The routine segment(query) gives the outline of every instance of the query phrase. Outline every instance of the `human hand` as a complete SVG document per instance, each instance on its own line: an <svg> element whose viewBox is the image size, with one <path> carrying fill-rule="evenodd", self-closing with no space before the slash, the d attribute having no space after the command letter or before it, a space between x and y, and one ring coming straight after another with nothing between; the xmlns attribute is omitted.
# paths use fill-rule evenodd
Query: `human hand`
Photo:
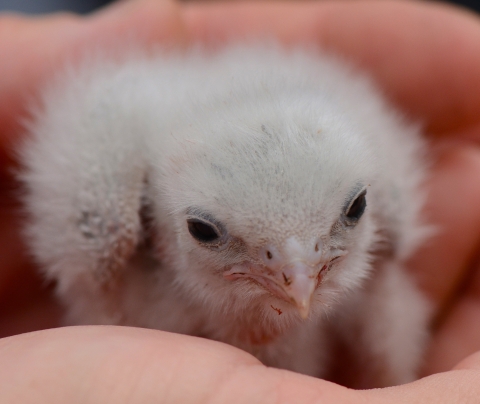
<svg viewBox="0 0 480 404"><path fill-rule="evenodd" d="M465 356L480 349L480 332L474 328L479 311L479 264L474 262L480 234L480 187L477 180L480 169L478 142L480 135L480 94L477 90L480 83L480 22L475 17L457 12L445 6L419 3L375 2L349 2L225 4L180 4L144 0L136 2L125 2L86 18L63 16L34 19L0 19L0 52L8 62L2 64L0 78L0 155L5 161L3 170L14 164L7 152L6 143L19 138L21 131L17 123L23 112L22 107L37 85L51 76L62 60L80 53L85 48L97 46L100 38L105 45L114 44L133 30L146 45L167 41L180 47L195 39L216 44L245 37L277 36L285 43L313 42L345 56L373 75L390 98L412 117L424 122L437 155L429 185L429 202L427 208L428 220L440 227L440 232L413 260L411 268L426 292L436 304L436 328L425 372L431 373L449 369ZM0 274L0 302L3 313L0 319L0 331L3 335L55 325L58 314L48 294L33 294L28 287L34 277L17 236L19 224L6 207L1 213L2 263ZM28 341L47 340L60 346L68 331L55 330L45 334L35 334ZM420 397L426 384L419 383L388 391L405 392ZM293 386L306 378L270 369ZM217 370L214 365L200 369L214 382ZM174 346L175 337L164 338L165 333L157 333L159 341ZM178 336L185 345L197 346L197 340ZM443 387L451 386L458 372L448 375ZM314 386L328 386L336 392L345 390L316 380ZM226 362L234 367L236 359L226 355ZM113 328L107 340L123 330ZM80 344L85 331L77 331ZM443 389L433 393L444 395ZM178 380L185 381L179 373Z"/></svg>
<svg viewBox="0 0 480 404"><path fill-rule="evenodd" d="M356 404L361 403L477 403L480 392L479 378L480 354L472 357L457 366L455 371L434 375L406 385L374 390L351 390L333 383L283 370L266 367L245 352L228 345L204 339L138 328L102 326L59 328L0 339L0 387L2 403L83 403L113 403L117 404L170 403L194 404L209 403L285 404L290 403Z"/></svg>

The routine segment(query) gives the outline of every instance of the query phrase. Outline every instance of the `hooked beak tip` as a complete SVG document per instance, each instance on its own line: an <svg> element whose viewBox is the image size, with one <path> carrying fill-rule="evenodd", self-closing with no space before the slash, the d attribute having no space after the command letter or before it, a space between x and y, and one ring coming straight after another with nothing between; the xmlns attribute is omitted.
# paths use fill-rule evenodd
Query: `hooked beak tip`
<svg viewBox="0 0 480 404"><path fill-rule="evenodd" d="M308 318L310 306L310 302L305 300L301 302L295 302L296 305L299 313L300 317L304 320Z"/></svg>
<svg viewBox="0 0 480 404"><path fill-rule="evenodd" d="M282 273L290 282L284 285L285 292L289 297L292 304L296 307L301 318L305 320L309 315L312 297L316 288L316 277L313 269L309 266L297 261L287 266Z"/></svg>

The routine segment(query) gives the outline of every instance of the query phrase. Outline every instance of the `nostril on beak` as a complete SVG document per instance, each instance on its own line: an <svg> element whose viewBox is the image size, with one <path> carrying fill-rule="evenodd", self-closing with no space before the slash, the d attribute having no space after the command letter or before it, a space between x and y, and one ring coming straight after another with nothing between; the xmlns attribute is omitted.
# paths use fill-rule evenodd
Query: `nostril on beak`
<svg viewBox="0 0 480 404"><path fill-rule="evenodd" d="M259 252L260 259L262 260L265 265L272 269L278 268L279 266L282 262L282 257L278 250L276 249L274 245L270 244L269 245L265 245Z"/></svg>
<svg viewBox="0 0 480 404"><path fill-rule="evenodd" d="M285 265L282 271L283 285L284 290L291 302L296 306L299 311L300 316L305 320L308 316L311 300L317 284L316 273L314 269L305 263L297 260Z"/></svg>

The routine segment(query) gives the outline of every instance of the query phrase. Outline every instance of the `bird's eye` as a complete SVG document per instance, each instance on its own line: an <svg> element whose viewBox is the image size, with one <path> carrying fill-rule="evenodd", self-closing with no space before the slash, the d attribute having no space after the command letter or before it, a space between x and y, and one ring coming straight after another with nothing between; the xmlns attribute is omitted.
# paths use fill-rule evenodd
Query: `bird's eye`
<svg viewBox="0 0 480 404"><path fill-rule="evenodd" d="M198 219L188 219L187 221L188 225L188 229L191 235L197 240L204 243L210 243L219 240L220 236L216 228L212 225Z"/></svg>
<svg viewBox="0 0 480 404"><path fill-rule="evenodd" d="M346 215L347 218L353 221L358 221L363 214L365 210L366 206L366 190L363 190L356 198L351 204L347 210Z"/></svg>

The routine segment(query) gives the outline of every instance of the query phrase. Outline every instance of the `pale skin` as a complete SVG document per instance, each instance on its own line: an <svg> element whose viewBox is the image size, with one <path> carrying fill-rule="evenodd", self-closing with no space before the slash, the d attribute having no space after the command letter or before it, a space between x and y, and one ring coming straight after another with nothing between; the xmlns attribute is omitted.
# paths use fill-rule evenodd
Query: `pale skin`
<svg viewBox="0 0 480 404"><path fill-rule="evenodd" d="M10 173L15 164L10 147L22 137L20 122L25 106L39 84L53 75L63 61L94 45L112 46L131 31L147 46L166 43L177 48L198 40L217 46L226 41L250 37L276 37L288 44L308 42L323 46L347 57L374 76L391 100L412 117L423 122L434 151L433 173L427 185L429 197L425 215L441 230L412 260L409 268L434 304L433 336L421 380L404 386L370 391L355 391L324 381L265 367L246 353L216 342L148 330L113 327L61 328L0 339L0 388L3 402L29 403L77 402L132 403L158 402L167 403L292 403L410 403L477 402L480 392L480 202L480 18L447 6L415 2L365 1L298 3L196 3L178 4L170 1L138 0L119 3L88 17L61 15L29 18L4 14L0 19L0 256L0 337L57 325L61 310L53 301L50 290L42 292L38 279L20 241L18 215L13 213L16 206L10 192L14 186Z"/></svg>

